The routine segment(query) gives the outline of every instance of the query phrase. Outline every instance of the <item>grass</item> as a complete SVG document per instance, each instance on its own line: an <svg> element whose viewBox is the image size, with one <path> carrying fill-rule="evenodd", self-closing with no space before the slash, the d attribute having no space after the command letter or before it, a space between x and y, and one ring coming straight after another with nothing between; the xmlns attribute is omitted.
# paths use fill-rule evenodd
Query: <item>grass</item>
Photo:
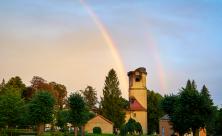
<svg viewBox="0 0 222 136"><path fill-rule="evenodd" d="M3 129L5 130L0 130L0 136L11 136L9 135L16 136L35 136L36 134L36 132L24 129ZM70 133L66 135L64 133L57 131L55 132L46 132L42 135L45 136L74 136L74 134L72 133ZM87 134L86 132L85 136L115 136L112 134L95 134L89 133ZM141 135L144 136L157 136L155 135ZM128 135L126 136L130 136L132 135ZM80 136L82 135L77 135Z"/></svg>

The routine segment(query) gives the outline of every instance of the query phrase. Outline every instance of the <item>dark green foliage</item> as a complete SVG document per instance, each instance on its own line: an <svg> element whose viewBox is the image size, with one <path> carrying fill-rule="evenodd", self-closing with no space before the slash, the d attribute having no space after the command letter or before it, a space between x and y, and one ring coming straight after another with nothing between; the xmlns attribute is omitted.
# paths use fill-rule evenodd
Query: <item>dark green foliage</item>
<svg viewBox="0 0 222 136"><path fill-rule="evenodd" d="M16 76L16 77L9 78L11 79L6 83L5 84L4 78L0 86L0 95L6 93L6 92L9 88L13 88L11 90L17 91L14 93L19 93L19 95L21 95L23 91L24 91L26 87L24 83L22 81L20 77Z"/></svg>
<svg viewBox="0 0 222 136"><path fill-rule="evenodd" d="M200 105L200 107L204 112L202 114L202 116L205 120L205 126L207 130L207 132L210 136L211 135L215 134L215 130L216 112L217 108L214 106L213 105L213 100L212 100L209 92L207 87L204 85L202 88L200 93L201 97L201 101L202 105Z"/></svg>
<svg viewBox="0 0 222 136"><path fill-rule="evenodd" d="M159 119L162 115L163 117L163 111L160 106L161 100L164 98L158 93L153 92L155 91L149 91L148 89L148 113L147 111L148 117L148 134L153 134L155 132L159 133Z"/></svg>
<svg viewBox="0 0 222 136"><path fill-rule="evenodd" d="M120 135L122 136L126 136L128 132L127 131L127 126L125 124L121 126L120 131Z"/></svg>
<svg viewBox="0 0 222 136"><path fill-rule="evenodd" d="M21 98L19 91L19 89L10 87L4 87L4 94L0 95L0 127L4 127L7 126L11 127L15 127L19 122L20 117L23 111L24 106L24 102Z"/></svg>
<svg viewBox="0 0 222 136"><path fill-rule="evenodd" d="M78 93L72 93L68 99L68 103L70 110L70 114L69 112L70 117L69 118L69 122L75 126L75 127L79 127L83 125L88 121L89 117L89 112L82 96Z"/></svg>
<svg viewBox="0 0 222 136"><path fill-rule="evenodd" d="M2 88L4 88L5 84L5 80L3 79L1 84L0 85L0 95L1 93Z"/></svg>
<svg viewBox="0 0 222 136"><path fill-rule="evenodd" d="M88 86L84 89L86 90L80 90L80 91L83 95L85 101L87 105L90 110L94 110L97 103L98 103L97 94L95 90L92 86Z"/></svg>
<svg viewBox="0 0 222 136"><path fill-rule="evenodd" d="M122 97L120 99L121 104L123 109L128 110L129 109L129 105L130 105L129 101Z"/></svg>
<svg viewBox="0 0 222 136"><path fill-rule="evenodd" d="M5 86L7 87L11 87L21 90L19 91L23 91L24 90L26 86L25 85L22 81L22 79L18 76L14 77L12 77L6 84Z"/></svg>
<svg viewBox="0 0 222 136"><path fill-rule="evenodd" d="M132 135L135 133L136 125L135 126L136 122L134 119L130 118L126 124L127 132Z"/></svg>
<svg viewBox="0 0 222 136"><path fill-rule="evenodd" d="M170 115L173 114L174 110L176 107L176 101L177 103L178 96L172 94L170 95L165 95L163 100L161 102L161 107L164 112Z"/></svg>
<svg viewBox="0 0 222 136"><path fill-rule="evenodd" d="M121 130L120 135L122 136L126 136L128 134L133 135L137 134L141 135L143 132L142 127L140 123L135 121L134 119L130 118L126 124L121 127Z"/></svg>
<svg viewBox="0 0 222 136"><path fill-rule="evenodd" d="M135 125L135 130L137 134L142 134L143 132L141 124L138 122L136 122Z"/></svg>
<svg viewBox="0 0 222 136"><path fill-rule="evenodd" d="M101 101L102 115L114 123L114 128L118 128L118 130L125 121L125 112L123 111L124 107L123 105L125 105L123 101L122 101L123 99L121 97L121 92L119 88L119 83L116 72L112 69L109 72L107 78L106 76L105 85L103 91L103 96L101 99Z"/></svg>
<svg viewBox="0 0 222 136"><path fill-rule="evenodd" d="M99 127L94 127L93 130L93 134L101 134L102 132L101 128Z"/></svg>
<svg viewBox="0 0 222 136"><path fill-rule="evenodd" d="M204 103L201 103L201 97L196 87L194 80L191 85L187 84L186 88L182 88L182 90L180 93L180 97L178 102L178 108L176 108L175 116L172 116L172 123L177 122L178 125L179 123L178 121L181 121L180 124L186 124L186 128L187 132L191 127L192 131L195 131L201 127L205 127L205 122L203 117L202 115L207 111L202 110L200 106ZM183 119L181 120L180 120L181 114L183 115Z"/></svg>
<svg viewBox="0 0 222 136"><path fill-rule="evenodd" d="M25 103L22 109L22 113L21 111L19 118L19 121L17 125L18 125L18 128L29 128L31 124L31 122L29 118L28 108L30 108L28 106L30 105L27 103Z"/></svg>
<svg viewBox="0 0 222 136"><path fill-rule="evenodd" d="M166 96L162 103L162 107L165 112L169 115L173 124L173 129L181 134L192 131L195 133L196 132L201 128L206 127L209 122L210 121L208 120L213 118L213 103L211 99L208 91L206 87L204 86L200 94L198 91L195 82L193 81L188 80L187 83L186 87L182 89L178 95L179 96Z"/></svg>
<svg viewBox="0 0 222 136"><path fill-rule="evenodd" d="M215 129L216 135L222 135L222 108L219 110L217 110L216 117L215 126L217 127Z"/></svg>
<svg viewBox="0 0 222 136"><path fill-rule="evenodd" d="M61 131L64 132L68 130L67 125L67 124L69 121L69 111L67 110L59 110L57 114L57 121L56 125L60 127Z"/></svg>
<svg viewBox="0 0 222 136"><path fill-rule="evenodd" d="M34 96L30 102L29 105L29 114L31 123L35 125L40 124L50 123L53 119L53 107L55 103L54 97L53 97L51 93L44 91L38 91Z"/></svg>

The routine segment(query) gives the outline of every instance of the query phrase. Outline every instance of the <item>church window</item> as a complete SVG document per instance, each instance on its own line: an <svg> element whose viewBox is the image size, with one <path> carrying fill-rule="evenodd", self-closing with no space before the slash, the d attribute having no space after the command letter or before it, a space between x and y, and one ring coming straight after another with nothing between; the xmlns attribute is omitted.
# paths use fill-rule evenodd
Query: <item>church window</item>
<svg viewBox="0 0 222 136"><path fill-rule="evenodd" d="M133 117L135 118L136 117L136 113L133 113Z"/></svg>
<svg viewBox="0 0 222 136"><path fill-rule="evenodd" d="M139 72L136 72L135 75L135 81L138 82L141 80L141 76Z"/></svg>
<svg viewBox="0 0 222 136"><path fill-rule="evenodd" d="M140 81L140 78L138 77L136 77L135 81L138 82Z"/></svg>

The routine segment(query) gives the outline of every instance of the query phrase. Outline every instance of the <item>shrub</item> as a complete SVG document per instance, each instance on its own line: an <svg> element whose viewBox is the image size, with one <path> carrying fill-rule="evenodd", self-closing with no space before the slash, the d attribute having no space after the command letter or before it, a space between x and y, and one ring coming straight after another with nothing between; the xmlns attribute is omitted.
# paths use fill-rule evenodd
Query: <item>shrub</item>
<svg viewBox="0 0 222 136"><path fill-rule="evenodd" d="M102 131L100 127L94 127L93 130L93 134L101 134Z"/></svg>

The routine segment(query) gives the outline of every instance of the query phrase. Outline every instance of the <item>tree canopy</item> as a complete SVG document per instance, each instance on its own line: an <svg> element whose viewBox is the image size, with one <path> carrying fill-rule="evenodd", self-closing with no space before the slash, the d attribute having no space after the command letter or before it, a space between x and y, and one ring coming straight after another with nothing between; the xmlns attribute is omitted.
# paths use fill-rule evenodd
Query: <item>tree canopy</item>
<svg viewBox="0 0 222 136"><path fill-rule="evenodd" d="M121 92L119 88L119 83L117 75L114 69L111 69L106 77L103 92L103 97L101 97L101 103L102 113L104 117L105 117L114 123L114 128L118 128L118 130L125 121L125 112L123 111L124 109L124 102L121 100L123 100L121 97Z"/></svg>
<svg viewBox="0 0 222 136"><path fill-rule="evenodd" d="M206 127L208 123L208 119L213 117L213 108L213 104L209 94L207 88L204 86L201 92L198 91L196 86L195 81L192 81L188 80L186 86L187 87L182 87L182 88L177 96L172 95L170 96L166 96L162 103L162 107L164 111L168 114L169 114L172 124L173 122L173 127L175 131L179 132L181 134L188 133L192 130L196 136L197 135L200 128L202 128Z"/></svg>
<svg viewBox="0 0 222 136"><path fill-rule="evenodd" d="M147 101L148 105L148 112L147 110L148 117L147 115L148 119L148 133L151 134L155 133L156 131L158 134L159 130L159 119L162 115L163 117L163 111L160 106L161 100L164 98L158 93L153 92L155 91L149 91L148 89L148 97Z"/></svg>
<svg viewBox="0 0 222 136"><path fill-rule="evenodd" d="M1 95L0 96L0 127L7 127L5 126L11 127L15 127L19 122L20 116L23 110L24 102L22 98L21 100L21 96L18 89L10 87L10 88L7 87L3 90L5 90L5 93Z"/></svg>
<svg viewBox="0 0 222 136"><path fill-rule="evenodd" d="M37 130L39 135L40 134L44 131L41 127L45 125L43 124L50 123L53 119L53 110L55 102L55 100L51 93L50 93L46 91L42 90L37 92L32 99L29 104L29 111L28 111L30 118L30 120L33 125L37 125Z"/></svg>
<svg viewBox="0 0 222 136"><path fill-rule="evenodd" d="M69 117L69 121L75 128L75 135L77 135L76 127L79 127L83 125L88 122L89 116L89 111L83 98L79 93L73 93L69 96L68 101L68 105L70 109Z"/></svg>
<svg viewBox="0 0 222 136"><path fill-rule="evenodd" d="M89 109L93 111L95 109L97 102L98 104L97 94L96 90L91 86L88 86L84 89L86 90L80 90L80 91L83 95L85 101Z"/></svg>

